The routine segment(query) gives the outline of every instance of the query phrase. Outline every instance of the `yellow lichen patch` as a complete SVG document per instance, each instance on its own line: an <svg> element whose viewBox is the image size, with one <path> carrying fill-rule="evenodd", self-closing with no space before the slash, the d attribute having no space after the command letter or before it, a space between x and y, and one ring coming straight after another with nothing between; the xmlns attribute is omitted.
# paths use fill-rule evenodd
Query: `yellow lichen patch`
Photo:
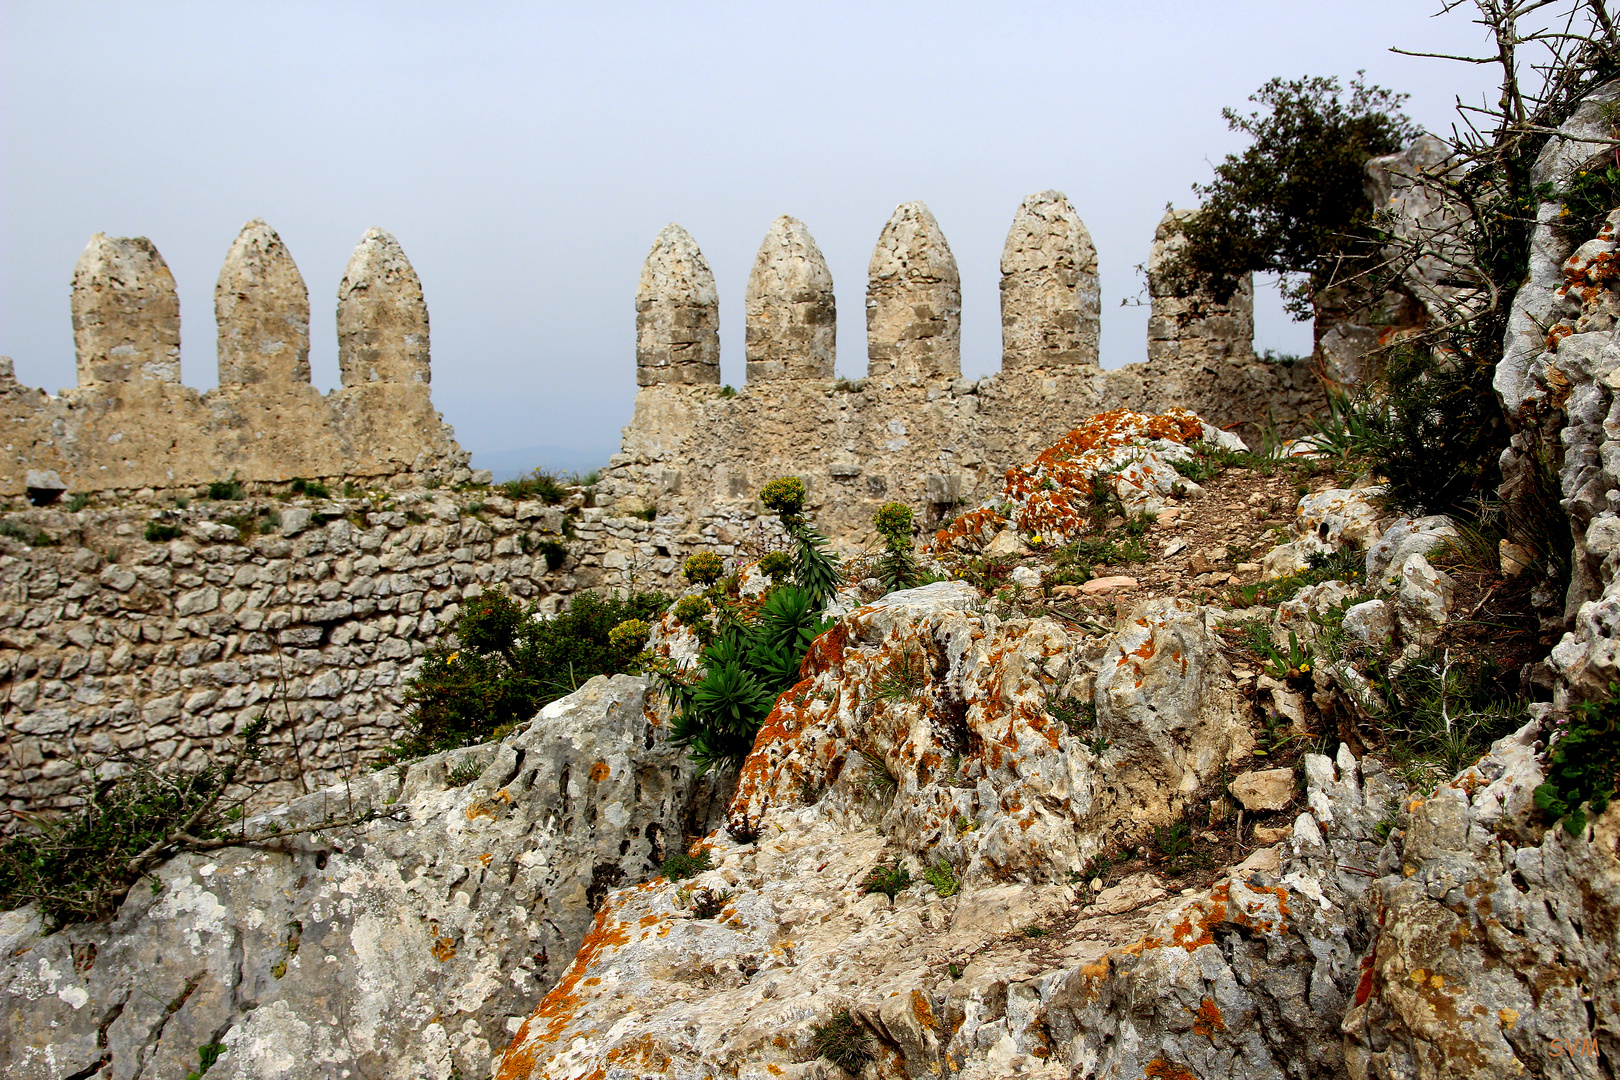
<svg viewBox="0 0 1620 1080"><path fill-rule="evenodd" d="M1197 1076L1189 1070L1173 1064L1162 1058L1156 1058L1148 1064L1145 1071L1144 1080L1198 1080Z"/></svg>
<svg viewBox="0 0 1620 1080"><path fill-rule="evenodd" d="M919 1024L926 1028L938 1030L938 1023L928 998L921 991L912 990L912 1003L913 1013Z"/></svg>
<svg viewBox="0 0 1620 1080"><path fill-rule="evenodd" d="M450 937L436 936L430 950L431 954L440 962L446 962L455 957L457 951L454 945L454 939Z"/></svg>
<svg viewBox="0 0 1620 1080"><path fill-rule="evenodd" d="M1227 1030L1224 1018L1219 1008L1212 998L1205 997L1201 1002L1194 1019L1193 1029L1196 1033L1212 1040L1215 1032Z"/></svg>
<svg viewBox="0 0 1620 1080"><path fill-rule="evenodd" d="M1498 1013L1498 1017L1499 1025L1503 1028L1509 1027L1515 1024L1519 1018L1519 1014L1516 1010L1509 1008L1501 1008Z"/></svg>
<svg viewBox="0 0 1620 1080"><path fill-rule="evenodd" d="M607 762L602 759L594 763L589 773L590 779L594 782L600 782L608 778L611 773L611 769Z"/></svg>
<svg viewBox="0 0 1620 1080"><path fill-rule="evenodd" d="M486 867L490 864L494 857L493 853L487 852L480 855L478 860L481 866Z"/></svg>

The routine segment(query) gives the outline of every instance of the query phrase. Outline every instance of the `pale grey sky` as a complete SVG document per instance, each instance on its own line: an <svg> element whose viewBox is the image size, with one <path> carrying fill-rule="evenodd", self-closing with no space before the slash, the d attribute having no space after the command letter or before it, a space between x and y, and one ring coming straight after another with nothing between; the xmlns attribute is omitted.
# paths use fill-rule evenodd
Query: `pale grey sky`
<svg viewBox="0 0 1620 1080"><path fill-rule="evenodd" d="M312 292L312 363L317 386L336 386L335 291L350 250L372 224L395 233L421 276L432 318L434 398L468 449L486 453L544 444L605 460L633 406L634 291L642 259L664 223L680 221L703 248L720 286L723 377L743 384L743 292L755 250L778 213L804 219L831 264L840 312L839 374L864 375L864 269L881 227L898 202L925 199L944 229L963 274L963 369L974 377L999 366L998 257L1015 207L1027 193L1055 187L1070 196L1097 243L1103 282L1102 357L1109 368L1143 357L1146 309L1119 305L1141 293L1140 264L1167 201L1185 206L1215 160L1242 145L1219 117L1273 75L1354 75L1413 94L1407 111L1427 127L1449 130L1455 94L1478 101L1491 71L1389 54L1388 46L1448 52L1480 48L1483 34L1463 13L1433 18L1439 0L1152 0L1061 3L297 3L0 1L0 353L14 357L19 380L55 391L75 380L67 291L74 262L92 232L150 236L171 266L181 291L184 381L200 389L216 385L212 290L224 254L244 221L262 215L287 242ZM1289 322L1269 292L1260 303L1258 346L1307 351L1309 327Z"/></svg>

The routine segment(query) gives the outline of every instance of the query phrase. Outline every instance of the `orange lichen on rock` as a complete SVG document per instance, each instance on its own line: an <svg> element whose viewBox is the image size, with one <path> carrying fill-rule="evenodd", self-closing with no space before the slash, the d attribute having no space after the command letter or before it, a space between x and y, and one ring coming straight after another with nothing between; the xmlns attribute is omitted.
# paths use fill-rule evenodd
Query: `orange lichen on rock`
<svg viewBox="0 0 1620 1080"><path fill-rule="evenodd" d="M600 782L608 778L611 772L611 768L606 761L598 760L592 767L589 774L590 779L594 782Z"/></svg>
<svg viewBox="0 0 1620 1080"><path fill-rule="evenodd" d="M1197 1076L1189 1070L1171 1063L1162 1058L1156 1058L1147 1065L1144 1080L1198 1080Z"/></svg>
<svg viewBox="0 0 1620 1080"><path fill-rule="evenodd" d="M1213 1040L1215 1032L1227 1030L1222 1012L1212 998L1205 997L1201 1002L1194 1019L1193 1030L1198 1034Z"/></svg>
<svg viewBox="0 0 1620 1080"><path fill-rule="evenodd" d="M926 1028L938 1030L938 1022L927 996L918 990L912 990L912 1003L913 1013L919 1024Z"/></svg>
<svg viewBox="0 0 1620 1080"><path fill-rule="evenodd" d="M496 1080L528 1080L534 1074L539 1052L543 1047L555 1043L563 1034L583 1003L576 992L587 972L597 960L631 940L627 924L611 918L611 898L599 912L572 965L531 1015L518 1029L496 1073ZM545 1025L543 1030L536 1029L541 1022Z"/></svg>
<svg viewBox="0 0 1620 1080"><path fill-rule="evenodd" d="M1121 408L1097 414L1036 455L1029 464L1008 469L997 505L979 507L958 516L935 534L933 547L936 551L985 545L996 530L1010 521L1005 512L1009 503L1014 508L1011 522L1026 536L1039 537L1042 543L1059 543L1091 525L1095 509L1094 482L1103 477L1117 496L1128 500L1155 488L1163 492L1166 479L1147 448L1155 439L1185 445L1205 436L1204 422L1186 409L1173 408L1160 415L1145 415Z"/></svg>

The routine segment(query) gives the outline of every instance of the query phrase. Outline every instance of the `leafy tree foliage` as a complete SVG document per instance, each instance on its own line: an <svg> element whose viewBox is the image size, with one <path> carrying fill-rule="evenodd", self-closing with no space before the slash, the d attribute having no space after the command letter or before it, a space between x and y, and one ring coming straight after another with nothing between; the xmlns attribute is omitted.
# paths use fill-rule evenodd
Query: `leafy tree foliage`
<svg viewBox="0 0 1620 1080"><path fill-rule="evenodd" d="M1165 269L1178 296L1206 292L1225 303L1248 272L1280 274L1288 307L1297 319L1310 317L1314 293L1342 275L1343 264L1369 258L1377 246L1371 242L1373 209L1364 193L1364 165L1369 158L1395 152L1416 138L1420 129L1398 109L1408 96L1365 83L1359 72L1346 89L1331 76L1270 80L1249 99L1262 107L1246 114L1228 107L1221 112L1231 129L1251 137L1250 147L1218 164L1212 183L1194 185L1203 209L1183 225L1185 244Z"/></svg>

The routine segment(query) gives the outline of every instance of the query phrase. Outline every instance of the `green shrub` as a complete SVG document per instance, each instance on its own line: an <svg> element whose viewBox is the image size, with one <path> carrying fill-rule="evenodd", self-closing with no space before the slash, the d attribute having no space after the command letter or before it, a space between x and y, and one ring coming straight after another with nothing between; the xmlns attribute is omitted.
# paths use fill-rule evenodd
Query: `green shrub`
<svg viewBox="0 0 1620 1080"><path fill-rule="evenodd" d="M1616 794L1620 778L1620 729L1615 721L1620 717L1620 684L1611 683L1608 696L1600 700L1581 703L1549 755L1546 779L1534 792L1534 801L1554 825L1561 820L1567 833L1579 837L1585 829L1589 817L1602 814Z"/></svg>
<svg viewBox="0 0 1620 1080"><path fill-rule="evenodd" d="M874 514L873 523L885 543L885 552L878 562L877 575L885 588L891 591L913 587L921 583L921 575L912 545L913 513L910 507L901 502L887 502Z"/></svg>
<svg viewBox="0 0 1620 1080"><path fill-rule="evenodd" d="M856 1024L847 1008L835 1013L826 1023L813 1025L811 1043L816 1056L826 1059L851 1075L858 1075L874 1057L870 1035Z"/></svg>
<svg viewBox="0 0 1620 1080"><path fill-rule="evenodd" d="M698 875L713 868L709 848L704 848L695 856L682 852L669 856L661 866L660 874L671 882Z"/></svg>
<svg viewBox="0 0 1620 1080"><path fill-rule="evenodd" d="M677 621L683 625L690 627L696 626L699 621L707 617L711 611L711 607L708 601L701 596L686 596L677 601L672 610Z"/></svg>
<svg viewBox="0 0 1620 1080"><path fill-rule="evenodd" d="M723 398L733 398L738 396L738 392L730 383L722 386L719 392L719 396Z"/></svg>
<svg viewBox="0 0 1620 1080"><path fill-rule="evenodd" d="M224 1044L207 1044L198 1047L199 1064L197 1069L187 1073L185 1080L200 1080L217 1061L227 1048Z"/></svg>
<svg viewBox="0 0 1620 1080"><path fill-rule="evenodd" d="M1416 139L1420 129L1399 110L1406 96L1364 83L1358 74L1346 91L1336 78L1271 79L1248 99L1262 108L1245 114L1228 107L1221 112L1230 129L1250 137L1250 146L1218 163L1212 183L1194 185L1203 209L1184 226L1185 244L1166 266L1166 274L1179 296L1205 292L1225 303L1248 272L1280 274L1289 311L1297 318L1309 317L1316 292L1351 273L1377 251L1374 212L1363 192L1367 159L1398 151Z"/></svg>
<svg viewBox="0 0 1620 1080"><path fill-rule="evenodd" d="M724 570L724 561L717 553L705 551L697 553L688 557L683 564L683 573L692 584L704 586L711 584L720 577Z"/></svg>
<svg viewBox="0 0 1620 1080"><path fill-rule="evenodd" d="M160 770L156 761L140 755L116 759L123 771L114 779L98 779L87 769L80 806L66 814L37 818L32 829L14 834L0 844L0 911L36 903L50 928L111 917L131 887L160 860L189 845L223 835L240 803L238 781L242 763L259 759L266 724L262 718L245 728L238 748L196 770Z"/></svg>
<svg viewBox="0 0 1620 1080"><path fill-rule="evenodd" d="M394 747L391 756L398 760L485 741L498 730L529 721L542 706L571 692L595 675L624 673L637 667L647 634L636 637L634 624L660 615L669 601L660 593L634 593L621 597L585 592L576 596L568 608L549 619L538 617L534 605L526 608L500 590L488 589L464 602L452 628L459 647L438 646L424 657L421 669L406 685L406 716L412 731Z"/></svg>
<svg viewBox="0 0 1620 1080"><path fill-rule="evenodd" d="M85 509L91 499L87 493L76 493L69 498L65 508L70 512L77 513Z"/></svg>
<svg viewBox="0 0 1620 1080"><path fill-rule="evenodd" d="M879 865L870 870L860 884L862 894L882 893L892 900L902 891L909 887L912 882L909 872L904 865L897 863L892 866Z"/></svg>
<svg viewBox="0 0 1620 1080"><path fill-rule="evenodd" d="M177 539L183 534L183 530L177 525L156 521L151 521L145 527L144 537L148 542L157 543L165 542Z"/></svg>
<svg viewBox="0 0 1620 1080"><path fill-rule="evenodd" d="M205 497L212 500L231 501L244 499L245 495L245 487L233 476L227 480L221 480L210 482L207 487Z"/></svg>
<svg viewBox="0 0 1620 1080"><path fill-rule="evenodd" d="M947 898L955 894L960 888L960 880L948 861L941 859L935 864L924 869L924 880L935 889L939 898Z"/></svg>
<svg viewBox="0 0 1620 1080"><path fill-rule="evenodd" d="M43 531L22 522L7 518L0 520L0 535L16 540L32 547L57 546L58 541Z"/></svg>
<svg viewBox="0 0 1620 1080"><path fill-rule="evenodd" d="M771 551L762 556L758 564L760 571L766 574L773 584L778 583L785 579L792 571L792 558L784 551Z"/></svg>
<svg viewBox="0 0 1620 1080"><path fill-rule="evenodd" d="M515 500L538 499L548 504L557 504L567 497L567 490L558 474L542 468L537 468L524 477L503 483L499 487L507 497Z"/></svg>
<svg viewBox="0 0 1620 1080"><path fill-rule="evenodd" d="M306 480L302 478L294 478L289 485L291 493L321 499L329 498L329 491L325 484L317 480Z"/></svg>
<svg viewBox="0 0 1620 1080"><path fill-rule="evenodd" d="M794 684L811 641L830 624L820 618L808 591L788 585L773 589L753 617L732 616L700 655L704 675L692 683L673 676L666 678L675 706L670 735L677 745L688 747L692 760L702 769L739 767L753 746L754 739L780 693Z"/></svg>
<svg viewBox="0 0 1620 1080"><path fill-rule="evenodd" d="M548 571L553 572L559 569L567 559L567 549L562 543L547 539L539 542L537 549L544 557Z"/></svg>
<svg viewBox="0 0 1620 1080"><path fill-rule="evenodd" d="M1557 223L1560 229L1571 243L1578 246L1596 235L1610 212L1620 205L1620 168L1615 164L1599 162L1570 174L1556 195L1565 204Z"/></svg>
<svg viewBox="0 0 1620 1080"><path fill-rule="evenodd" d="M840 579L839 558L830 548L828 539L811 525L802 515L806 495L803 482L796 475L774 479L765 484L760 493L760 499L765 508L777 514L794 547L792 558L794 581L812 595L816 607L820 608L833 596Z"/></svg>

